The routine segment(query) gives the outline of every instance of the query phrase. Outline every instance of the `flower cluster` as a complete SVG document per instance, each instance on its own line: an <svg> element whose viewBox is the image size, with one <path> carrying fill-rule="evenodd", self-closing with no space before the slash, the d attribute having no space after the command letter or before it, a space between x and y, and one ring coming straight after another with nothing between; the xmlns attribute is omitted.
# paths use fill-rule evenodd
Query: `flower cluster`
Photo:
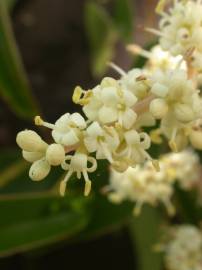
<svg viewBox="0 0 202 270"><path fill-rule="evenodd" d="M171 202L171 198L174 192L173 183L177 181L181 187L186 190L194 187L199 178L199 162L198 157L194 152L187 150L180 153L172 153L162 156L159 162L160 166L160 170L158 173L149 163L145 163L144 166L136 166L136 168L130 167L122 174L112 170L111 172L110 183L107 189L110 192L108 196L110 200L115 203L120 203L124 200L128 200L136 203L134 210L134 214L139 214L142 205L145 203L156 205L160 202L164 203L170 215L174 214L174 209Z"/></svg>
<svg viewBox="0 0 202 270"><path fill-rule="evenodd" d="M172 8L170 8L168 13L164 12L160 4L157 10L162 17L159 24L161 30L147 29L150 31L160 36L160 44L163 49L170 52L174 56L180 55L184 55L191 49L195 50L190 63L193 67L198 69L199 71L202 70L202 25L201 21L202 13L202 9L201 0L194 1L192 0L186 1L174 1L174 4Z"/></svg>
<svg viewBox="0 0 202 270"><path fill-rule="evenodd" d="M202 270L202 234L201 230L196 227L192 225L181 225L175 227L170 230L170 235L168 243L164 245L165 257L165 261L166 269L171 270L191 270L189 269L198 270Z"/></svg>
<svg viewBox="0 0 202 270"><path fill-rule="evenodd" d="M191 69L195 68L200 61L202 52L201 37L202 30L200 14L202 14L202 6L201 1L175 1L174 6L168 14L163 11L163 1L161 0L157 9L163 17L160 22L160 32L153 29L147 29L161 36L159 45L148 52L135 45L127 48L148 58L146 66L141 69L135 68L126 72L112 64L121 76L116 80L110 77L106 77L96 86L88 90L83 90L79 85L75 89L73 95L73 102L82 106L83 116L78 113L71 114L67 113L63 115L53 124L47 122L37 116L34 124L50 128L53 142L49 145L43 141L37 133L31 130L21 131L17 136L17 143L23 151L23 157L32 164L29 175L31 179L38 181L44 179L48 174L52 166L59 166L67 173L60 186L60 194L64 196L67 183L71 176L75 173L79 179L83 177L85 181L84 195L88 195L91 189L91 182L88 175L97 169L97 160L106 159L114 171L115 179L119 173L124 173L120 178L126 178L134 172L139 175L137 193L134 197L141 203L145 201L155 204L159 200L169 205L172 189L170 185L170 175L164 165L159 166L158 161L153 159L148 152L152 143L162 143L162 135L166 138L171 149L175 152L182 150L190 143L193 147L202 150L202 101L198 87L198 79ZM151 132L147 133L145 127L154 128ZM162 172L156 173L160 168ZM163 52L162 48L168 51Z"/></svg>

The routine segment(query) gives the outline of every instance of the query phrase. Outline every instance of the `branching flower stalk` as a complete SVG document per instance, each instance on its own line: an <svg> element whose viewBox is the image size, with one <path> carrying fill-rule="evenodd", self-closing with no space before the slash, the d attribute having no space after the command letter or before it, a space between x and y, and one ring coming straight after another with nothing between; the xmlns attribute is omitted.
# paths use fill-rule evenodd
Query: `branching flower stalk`
<svg viewBox="0 0 202 270"><path fill-rule="evenodd" d="M162 143L162 136L166 139L172 151L177 152L183 150L190 144L197 149L202 150L202 100L198 89L200 85L199 76L202 72L202 1L187 0L189 1L174 1L173 7L169 11L165 12L166 1L160 1L157 7L157 11L161 17L158 30L149 28L146 30L160 37L159 44L148 52L136 45L128 45L128 49L149 59L143 69L136 68L126 72L114 64L110 64L120 74L120 78L116 80L110 77L106 77L96 86L91 89L85 90L79 86L75 88L72 99L74 103L82 106L84 116L76 112L72 114L67 113L63 115L53 124L45 121L38 116L34 119L37 126L43 126L51 130L53 143L49 145L35 132L31 130L27 130L19 132L16 139L18 144L22 150L23 158L32 163L29 173L31 179L35 181L43 180L49 173L52 166L59 166L67 173L60 186L60 194L64 197L67 183L74 172L80 180L82 176L85 182L84 195L89 195L91 188L91 182L88 174L97 170L97 160L104 159L108 161L112 170L118 173L124 173L135 168L141 169L146 166L157 172L161 169L158 160L154 160L148 152L152 143ZM145 132L145 127L153 128L152 133Z"/></svg>

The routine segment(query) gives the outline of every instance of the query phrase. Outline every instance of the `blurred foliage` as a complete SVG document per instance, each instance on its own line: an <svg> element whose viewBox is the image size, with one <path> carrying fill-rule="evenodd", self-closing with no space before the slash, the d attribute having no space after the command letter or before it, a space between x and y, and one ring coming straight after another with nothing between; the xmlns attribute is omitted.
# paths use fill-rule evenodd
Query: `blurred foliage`
<svg viewBox="0 0 202 270"><path fill-rule="evenodd" d="M134 15L132 11L133 10L132 3L130 0L116 0L114 4L115 5L114 10L114 16L113 16L116 27L120 34L122 39L127 43L132 41L132 38L134 30Z"/></svg>
<svg viewBox="0 0 202 270"><path fill-rule="evenodd" d="M110 17L107 13L106 10L97 4L90 1L86 4L85 11L85 21L86 31L88 38L90 46L92 57L91 55L92 70L95 76L101 76L105 71L107 66L107 62L113 57L114 53L114 47L116 43L118 37L116 32L112 21Z"/></svg>
<svg viewBox="0 0 202 270"><path fill-rule="evenodd" d="M18 116L28 119L30 119L36 114L38 110L34 99L30 90L30 87L23 66L22 61L17 48L14 36L12 29L10 20L5 2L0 1L0 56L1 60L0 71L0 93L3 98L9 103L10 109L14 111ZM10 1L6 3L10 5L14 3Z"/></svg>
<svg viewBox="0 0 202 270"><path fill-rule="evenodd" d="M92 71L95 76L100 76L104 74L108 67L107 63L111 61L114 56L115 48L117 41L121 39L127 42L131 41L132 36L133 32L133 22L132 5L130 0L116 0L114 3L114 13L112 17L102 5L97 3L94 1L88 0L85 6L85 14L84 18L86 30L87 35L91 52L91 59Z"/></svg>
<svg viewBox="0 0 202 270"><path fill-rule="evenodd" d="M159 233L160 225L162 221L160 214L156 209L149 206L145 205L142 210L140 217L135 217L131 220L130 227L130 231L134 246L135 250L137 250L138 270L162 270L162 261L161 254L154 251L154 245L158 243L159 239Z"/></svg>
<svg viewBox="0 0 202 270"><path fill-rule="evenodd" d="M4 1L4 3L7 7L10 11L14 6L16 2L16 0L1 0L3 3Z"/></svg>

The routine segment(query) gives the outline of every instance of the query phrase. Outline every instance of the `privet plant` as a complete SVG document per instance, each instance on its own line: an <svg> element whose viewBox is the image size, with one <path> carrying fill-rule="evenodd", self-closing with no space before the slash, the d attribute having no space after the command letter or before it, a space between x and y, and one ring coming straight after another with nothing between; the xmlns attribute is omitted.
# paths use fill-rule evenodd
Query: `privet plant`
<svg viewBox="0 0 202 270"><path fill-rule="evenodd" d="M97 160L104 159L109 162L111 172L109 185L105 189L110 200L114 203L120 203L124 200L129 200L135 203L134 214L139 214L143 203L148 203L155 206L160 202L164 203L169 214L174 215L175 209L172 203L172 197L174 190L173 184L177 182L183 190L199 189L200 184L199 157L189 146L202 151L202 99L199 91L202 81L202 0L176 0L172 1L160 0L155 11L161 16L158 29L146 28L145 30L159 36L159 44L150 51L146 51L137 45L129 45L127 49L132 52L147 57L147 62L143 69L133 69L127 72L113 64L110 65L121 75L118 80L107 76L96 86L91 89L85 90L78 86L74 90L72 101L82 107L83 115L76 113L67 113L63 115L53 124L44 121L40 116L36 116L35 121L36 126L43 126L51 130L53 143L49 145L34 131L26 130L19 132L17 136L17 143L22 150L22 154L25 160L32 163L29 173L30 178L35 181L40 181L47 177L52 166L59 166L67 173L60 185L60 196L65 196L67 184L71 176L75 173L78 179L83 178L85 182L84 195L88 196L91 190L91 182L89 174L97 170ZM200 229L192 225L180 225L170 229L165 241L161 243L161 248L165 253L165 263L168 270L202 270L202 233ZM148 152L152 144L167 144L172 152L159 157L157 161ZM173 2L171 7L167 8L168 2Z"/></svg>

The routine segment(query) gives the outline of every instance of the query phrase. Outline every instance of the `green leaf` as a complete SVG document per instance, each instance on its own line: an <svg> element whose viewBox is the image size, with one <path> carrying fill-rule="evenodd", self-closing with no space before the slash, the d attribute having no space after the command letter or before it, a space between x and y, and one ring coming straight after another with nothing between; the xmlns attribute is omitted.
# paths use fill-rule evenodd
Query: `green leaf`
<svg viewBox="0 0 202 270"><path fill-rule="evenodd" d="M135 251L137 252L138 264L138 270L162 270L162 263L161 254L154 251L154 245L158 244L159 236L159 227L161 220L159 214L156 209L150 207L145 205L142 210L141 214L137 217L134 217L131 222L130 229L131 234L131 238L133 242Z"/></svg>
<svg viewBox="0 0 202 270"><path fill-rule="evenodd" d="M11 108L17 115L26 119L30 119L37 114L38 110L35 102L31 93L29 84L25 73L20 55L17 48L16 43L12 29L10 20L5 2L0 1L0 56L1 60L0 71L0 95L4 98Z"/></svg>
<svg viewBox="0 0 202 270"><path fill-rule="evenodd" d="M115 24L119 31L122 37L126 42L130 42L132 40L134 29L134 18L132 10L132 4L131 0L117 0L115 1L114 14L114 20Z"/></svg>
<svg viewBox="0 0 202 270"><path fill-rule="evenodd" d="M84 228L88 221L88 216L82 209L82 200L76 208L73 200L70 197L65 199L52 196L47 198L34 198L6 200L0 201L0 217L1 215L0 224L0 257L11 255L20 252L31 250L31 249L41 247L61 241L69 238L76 234Z"/></svg>
<svg viewBox="0 0 202 270"><path fill-rule="evenodd" d="M85 18L84 16L86 30L89 43L91 51L91 58L92 70L94 75L98 76L103 75L107 68L107 62L113 58L114 52L114 47L118 36L111 19L103 7L91 1L88 1L85 7Z"/></svg>
<svg viewBox="0 0 202 270"><path fill-rule="evenodd" d="M200 205L197 200L197 192L196 190L190 191L185 191L181 189L177 184L175 187L175 198L177 206L178 211L183 223L190 223L198 225L201 221L202 217L202 209Z"/></svg>
<svg viewBox="0 0 202 270"><path fill-rule="evenodd" d="M8 10L12 10L12 9L14 6L16 2L16 0L0 0L4 2L8 9Z"/></svg>
<svg viewBox="0 0 202 270"><path fill-rule="evenodd" d="M80 235L79 238L85 239L97 237L101 235L105 234L118 229L125 223L128 221L131 216L132 211L132 207L130 203L123 203L119 205L114 204L109 201L106 196L98 194L96 194L92 199L89 207L89 211L91 211L91 218L88 225L85 229Z"/></svg>

